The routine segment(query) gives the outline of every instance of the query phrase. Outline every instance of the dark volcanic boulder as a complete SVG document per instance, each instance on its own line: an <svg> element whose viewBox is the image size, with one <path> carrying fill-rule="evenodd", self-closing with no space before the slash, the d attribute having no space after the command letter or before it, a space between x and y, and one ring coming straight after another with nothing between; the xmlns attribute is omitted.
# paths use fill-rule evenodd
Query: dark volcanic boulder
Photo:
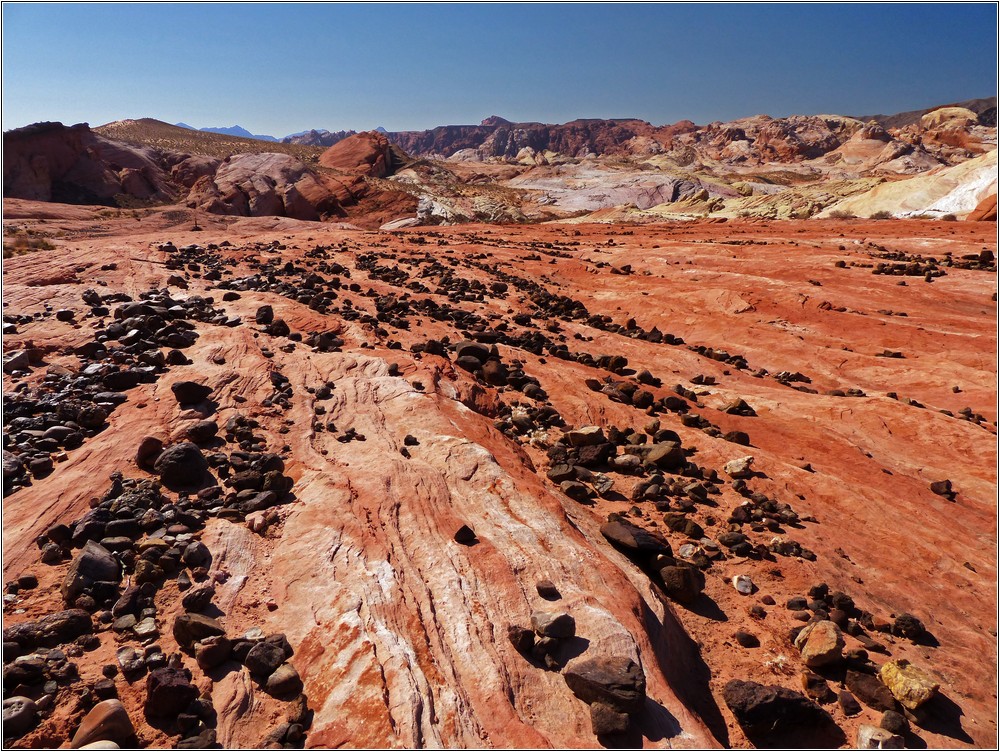
<svg viewBox="0 0 1000 752"><path fill-rule="evenodd" d="M817 725L829 720L829 716L821 707L798 692L779 686L767 686L754 682L733 679L723 688L723 698L741 726L754 733L776 733L785 731L792 727Z"/></svg>
<svg viewBox="0 0 1000 752"><path fill-rule="evenodd" d="M185 711L188 707L198 696L198 689L191 683L189 672L169 667L154 669L147 678L147 694L145 708L146 715L151 717L172 718Z"/></svg>
<svg viewBox="0 0 1000 752"><path fill-rule="evenodd" d="M252 647L246 656L244 663L253 675L261 679L265 679L275 672L285 659L285 653L279 645L265 641L258 643Z"/></svg>
<svg viewBox="0 0 1000 752"><path fill-rule="evenodd" d="M602 526L600 530L604 537L616 547L628 553L659 554L671 556L672 552L669 544L663 537L656 533L647 531L620 518L616 517Z"/></svg>
<svg viewBox="0 0 1000 752"><path fill-rule="evenodd" d="M26 652L38 647L50 647L68 642L93 631L93 624L90 614L81 609L69 609L44 616L40 619L6 627L3 631L4 643L13 642Z"/></svg>
<svg viewBox="0 0 1000 752"><path fill-rule="evenodd" d="M62 584L61 592L65 602L70 605L81 595L92 587L95 582L112 582L117 584L121 577L119 563L107 549L92 541L88 541L76 556L71 564Z"/></svg>
<svg viewBox="0 0 1000 752"><path fill-rule="evenodd" d="M634 713L642 709L646 695L646 682L642 668L630 658L617 656L600 656L576 661L565 669L564 678L574 695L588 704L600 702L622 713Z"/></svg>
<svg viewBox="0 0 1000 752"><path fill-rule="evenodd" d="M204 479L206 470L208 466L205 458L201 451L194 443L184 442L172 446L164 450L155 461L154 470L159 474L161 482L169 488L189 487L197 485Z"/></svg>
<svg viewBox="0 0 1000 752"><path fill-rule="evenodd" d="M876 677L872 675L848 669L845 676L844 683L846 687L856 698L869 707L879 711L897 710L898 705L895 698L889 688Z"/></svg>
<svg viewBox="0 0 1000 752"><path fill-rule="evenodd" d="M704 574L699 570L690 566L681 565L677 566L668 566L661 569L660 574L666 592L674 600L683 604L690 604L695 602L704 588L705 581Z"/></svg>
<svg viewBox="0 0 1000 752"><path fill-rule="evenodd" d="M225 629L216 619L195 613L185 613L176 617L173 626L173 635L178 644L186 650L190 650L195 642L209 637L225 635Z"/></svg>
<svg viewBox="0 0 1000 752"><path fill-rule="evenodd" d="M179 403L184 404L195 404L203 401L209 397L213 391L211 387L191 381L182 381L172 385L171 390Z"/></svg>

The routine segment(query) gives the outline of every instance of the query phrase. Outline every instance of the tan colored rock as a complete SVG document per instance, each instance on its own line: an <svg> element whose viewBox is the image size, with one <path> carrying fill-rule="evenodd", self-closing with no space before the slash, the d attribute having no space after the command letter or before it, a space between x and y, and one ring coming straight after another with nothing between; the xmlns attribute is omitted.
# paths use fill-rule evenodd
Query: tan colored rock
<svg viewBox="0 0 1000 752"><path fill-rule="evenodd" d="M904 738L884 729L863 723L857 730L855 748L860 749L905 749Z"/></svg>
<svg viewBox="0 0 1000 752"><path fill-rule="evenodd" d="M884 684L889 688L895 698L905 707L911 710L915 710L933 697L938 691L940 684L930 674L905 660L901 659L887 662L880 668L879 677Z"/></svg>
<svg viewBox="0 0 1000 752"><path fill-rule="evenodd" d="M754 461L753 456L746 456L741 458L735 459L728 462L724 465L724 471L733 478L747 478L752 476L753 472L751 468Z"/></svg>
<svg viewBox="0 0 1000 752"><path fill-rule="evenodd" d="M795 647L799 649L806 666L810 668L817 668L838 662L842 659L842 652L846 642L839 627L833 621L819 621L808 624L795 639Z"/></svg>
<svg viewBox="0 0 1000 752"><path fill-rule="evenodd" d="M120 743L128 743L135 735L135 730L127 712L121 702L115 699L111 699L98 702L84 718L81 724L71 741L71 748L78 749L97 741L112 741Z"/></svg>

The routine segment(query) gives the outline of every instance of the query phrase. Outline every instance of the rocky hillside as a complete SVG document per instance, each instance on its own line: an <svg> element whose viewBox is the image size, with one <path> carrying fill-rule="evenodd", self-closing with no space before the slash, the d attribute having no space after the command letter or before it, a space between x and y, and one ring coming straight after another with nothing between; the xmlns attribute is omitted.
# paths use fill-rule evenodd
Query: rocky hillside
<svg viewBox="0 0 1000 752"><path fill-rule="evenodd" d="M762 115L700 126L688 121L660 127L638 120L579 120L560 125L512 123L494 115L476 126L449 126L409 133L310 132L280 144L185 129L150 120L124 120L94 129L43 124L5 134L5 196L136 208L172 203L210 213L237 216L282 216L314 221L345 221L366 227L453 224L468 222L658 222L706 217L808 218L838 212L860 216L966 217L997 190L990 160L997 147L997 127L989 125L987 99L922 111L919 117L865 121L836 115L772 117Z"/></svg>
<svg viewBox="0 0 1000 752"><path fill-rule="evenodd" d="M4 133L4 197L133 208L175 203L207 213L237 216L276 216L315 221L356 217L361 224L391 220L415 210L416 200L391 188L379 189L366 182L367 177L386 177L407 162L406 154L391 148L381 133L364 134L328 150L310 150L301 146L278 145L175 127L153 121L123 121L92 130L85 124L68 127L58 123L45 123ZM294 156L305 153L307 162Z"/></svg>

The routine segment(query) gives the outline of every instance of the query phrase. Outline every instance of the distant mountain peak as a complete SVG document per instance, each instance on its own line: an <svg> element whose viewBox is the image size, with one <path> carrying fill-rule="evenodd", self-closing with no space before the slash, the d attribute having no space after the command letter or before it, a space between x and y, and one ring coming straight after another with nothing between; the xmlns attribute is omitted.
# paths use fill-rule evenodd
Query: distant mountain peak
<svg viewBox="0 0 1000 752"><path fill-rule="evenodd" d="M235 125L228 127L216 127L196 128L183 122L174 123L174 125L185 129L251 139L273 142L277 142L280 140L270 135L264 135L254 134L239 125Z"/></svg>
<svg viewBox="0 0 1000 752"><path fill-rule="evenodd" d="M511 125L512 122L497 115L491 115L482 121L480 125L487 127L492 127L504 125Z"/></svg>

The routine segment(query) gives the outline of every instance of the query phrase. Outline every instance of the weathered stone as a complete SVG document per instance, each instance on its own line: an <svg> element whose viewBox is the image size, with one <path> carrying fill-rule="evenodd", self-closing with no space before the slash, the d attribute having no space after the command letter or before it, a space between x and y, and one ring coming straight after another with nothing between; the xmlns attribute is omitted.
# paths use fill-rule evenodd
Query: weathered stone
<svg viewBox="0 0 1000 752"><path fill-rule="evenodd" d="M120 701L116 699L107 699L94 706L86 715L71 741L71 748L78 749L98 741L112 741L120 745L127 745L135 738L135 730L126 710Z"/></svg>
<svg viewBox="0 0 1000 752"><path fill-rule="evenodd" d="M639 527L620 519L616 519L604 524L600 529L605 538L617 547L628 552L635 553L673 555L669 543L658 533L647 531Z"/></svg>
<svg viewBox="0 0 1000 752"><path fill-rule="evenodd" d="M3 700L2 713L3 738L8 739L18 739L32 729L36 725L38 718L38 711L36 703L29 698L21 696L14 696Z"/></svg>
<svg viewBox="0 0 1000 752"><path fill-rule="evenodd" d="M607 442L602 428L597 426L587 426L565 432L564 437L570 446L577 447L596 445Z"/></svg>
<svg viewBox="0 0 1000 752"><path fill-rule="evenodd" d="M51 647L68 642L81 636L93 633L93 623L90 614L80 609L70 609L51 614L34 621L25 622L4 628L3 633L3 641L16 643L26 652L38 647Z"/></svg>
<svg viewBox="0 0 1000 752"><path fill-rule="evenodd" d="M211 554L207 546L203 543L199 541L194 541L186 546L181 556L183 563L190 568L207 567L211 564L212 558Z"/></svg>
<svg viewBox="0 0 1000 752"><path fill-rule="evenodd" d="M696 601L704 588L705 581L703 573L694 567L680 565L660 568L660 574L666 593L674 600L683 604L691 604Z"/></svg>
<svg viewBox="0 0 1000 752"><path fill-rule="evenodd" d="M138 621L132 629L134 636L141 641L149 640L158 637L159 633L154 617L147 617Z"/></svg>
<svg viewBox="0 0 1000 752"><path fill-rule="evenodd" d="M301 692L302 688L302 682L300 677L294 666L288 663L283 663L269 676L265 684L265 688L270 694L278 696L285 696Z"/></svg>
<svg viewBox="0 0 1000 752"><path fill-rule="evenodd" d="M926 629L923 623L916 617L908 613L902 613L893 622L891 630L893 634L904 637L913 641L918 641L923 638L926 633Z"/></svg>
<svg viewBox="0 0 1000 752"><path fill-rule="evenodd" d="M562 638L567 638L575 636L575 620L568 613L561 613L555 614L538 611L531 614L531 621L532 627L536 634L543 637Z"/></svg>
<svg viewBox="0 0 1000 752"><path fill-rule="evenodd" d="M630 658L617 656L599 656L579 659L568 665L563 675L567 684L576 697L588 703L601 702L622 713L635 713L642 709L646 695L646 682L642 668Z"/></svg>
<svg viewBox="0 0 1000 752"><path fill-rule="evenodd" d="M909 731L909 723L903 714L892 710L885 712L880 720L879 727L894 734L903 735Z"/></svg>
<svg viewBox="0 0 1000 752"><path fill-rule="evenodd" d="M205 585L189 590L183 597L181 603L185 611L194 612L199 612L203 611L210 605L211 601L215 594L215 589L213 585Z"/></svg>
<svg viewBox="0 0 1000 752"><path fill-rule="evenodd" d="M109 551L100 545L92 541L87 541L71 564L63 581L61 592L65 602L70 605L75 602L77 598L99 581L119 583L121 577L119 564Z"/></svg>
<svg viewBox="0 0 1000 752"><path fill-rule="evenodd" d="M812 671L806 669L801 672L800 676L803 690L807 696L811 699L824 704L834 701L836 697L835 693L830 688L825 679Z"/></svg>
<svg viewBox="0 0 1000 752"><path fill-rule="evenodd" d="M558 600L561 596L555 585L550 580L542 580L536 583L536 590L541 597L547 600Z"/></svg>
<svg viewBox="0 0 1000 752"><path fill-rule="evenodd" d="M752 732L772 733L785 731L798 726L811 726L829 720L829 715L815 703L798 692L779 686L767 686L754 682L733 679L723 687L723 698L741 726Z"/></svg>
<svg viewBox="0 0 1000 752"><path fill-rule="evenodd" d="M152 470L155 461L162 451L164 447L163 443L159 438L151 436L146 436L140 442L136 451L135 460L137 465L142 469Z"/></svg>
<svg viewBox="0 0 1000 752"><path fill-rule="evenodd" d="M590 705L590 713L593 733L598 737L622 735L628 731L630 724L630 718L627 713L621 712L609 704L598 700Z"/></svg>
<svg viewBox="0 0 1000 752"><path fill-rule="evenodd" d="M208 637L225 635L225 628L215 619L200 614L186 613L176 617L173 624L173 635L178 644L186 650L191 650L195 642L202 640Z"/></svg>
<svg viewBox="0 0 1000 752"><path fill-rule="evenodd" d="M844 690L837 694L838 703L842 711L846 717L852 717L862 713L862 707L851 692Z"/></svg>
<svg viewBox="0 0 1000 752"><path fill-rule="evenodd" d="M223 636L212 636L204 639L195 644L195 658L200 668L206 672L220 665L229 659L232 653L232 642Z"/></svg>
<svg viewBox="0 0 1000 752"><path fill-rule="evenodd" d="M518 652L526 656L530 654L535 642L535 636L533 630L516 625L512 625L508 627L508 638Z"/></svg>
<svg viewBox="0 0 1000 752"><path fill-rule="evenodd" d="M755 587L751 579L748 575L744 575L735 575L732 579L732 585L737 592L742 595L751 595L754 591Z"/></svg>
<svg viewBox="0 0 1000 752"><path fill-rule="evenodd" d="M843 635L839 627L833 621L817 621L806 625L795 639L795 647L799 649L806 666L810 668L818 668L838 662L842 659L842 653L845 643Z"/></svg>
<svg viewBox="0 0 1000 752"><path fill-rule="evenodd" d="M749 478L753 476L753 471L751 467L754 461L753 456L746 456L741 458L735 459L728 462L724 465L723 470L733 478Z"/></svg>
<svg viewBox="0 0 1000 752"><path fill-rule="evenodd" d="M163 667L154 670L148 675L146 687L147 693L145 704L145 711L147 715L152 717L175 718L179 713L183 712L198 695L198 689L191 683L189 673L183 670L170 667Z"/></svg>
<svg viewBox="0 0 1000 752"><path fill-rule="evenodd" d="M270 676L283 662L285 658L284 651L277 645L264 641L252 646L243 662L253 675L262 680Z"/></svg>
<svg viewBox="0 0 1000 752"><path fill-rule="evenodd" d="M218 431L218 424L213 420L200 420L187 427L185 431L188 439L195 444L202 444L211 441L216 435Z"/></svg>
<svg viewBox="0 0 1000 752"><path fill-rule="evenodd" d="M892 692L874 676L853 670L848 670L845 675L844 683L847 689L859 700L870 708L880 711L894 710L898 707Z"/></svg>
<svg viewBox="0 0 1000 752"><path fill-rule="evenodd" d="M905 749L904 738L884 729L866 724L858 726L855 748L864 750L871 749Z"/></svg>
<svg viewBox="0 0 1000 752"><path fill-rule="evenodd" d="M167 448L155 460L154 469L159 475L162 483L169 488L177 488L193 486L199 484L204 478L208 466L205 458L201 451L195 444L188 442L183 442Z"/></svg>
<svg viewBox="0 0 1000 752"><path fill-rule="evenodd" d="M928 673L904 660L890 660L882 666L879 672L879 677L895 698L906 708L910 710L915 710L933 697L941 685Z"/></svg>
<svg viewBox="0 0 1000 752"><path fill-rule="evenodd" d="M477 536L473 529L467 525L462 525L456 532L454 535L454 540L463 545L470 545L477 542Z"/></svg>
<svg viewBox="0 0 1000 752"><path fill-rule="evenodd" d="M212 388L192 381L182 381L176 383L171 386L171 390L179 403L184 404L195 404L203 401L209 397L212 393Z"/></svg>
<svg viewBox="0 0 1000 752"><path fill-rule="evenodd" d="M686 457L680 444L676 442L663 442L652 445L644 457L644 463L648 466L670 471L683 467L686 463Z"/></svg>

